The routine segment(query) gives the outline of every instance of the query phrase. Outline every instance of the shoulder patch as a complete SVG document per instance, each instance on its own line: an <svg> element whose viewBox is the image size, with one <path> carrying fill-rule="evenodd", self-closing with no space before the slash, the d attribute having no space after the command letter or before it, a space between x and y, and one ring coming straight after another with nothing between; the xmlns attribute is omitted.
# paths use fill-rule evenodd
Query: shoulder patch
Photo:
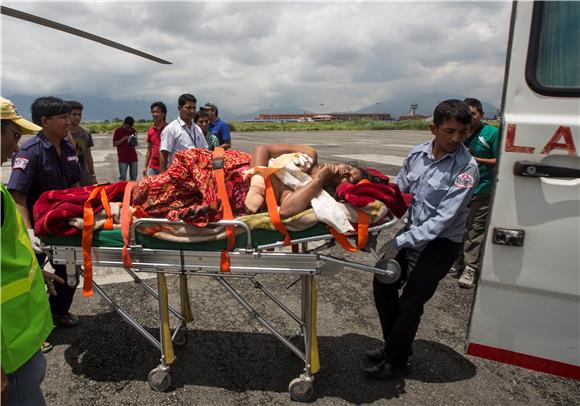
<svg viewBox="0 0 580 406"><path fill-rule="evenodd" d="M461 188L468 189L473 187L474 185L474 180L473 176L466 172L459 174L456 178L454 182L454 185L459 188Z"/></svg>
<svg viewBox="0 0 580 406"><path fill-rule="evenodd" d="M13 164L12 169L20 169L25 170L29 162L29 160L28 158L20 157L16 157Z"/></svg>

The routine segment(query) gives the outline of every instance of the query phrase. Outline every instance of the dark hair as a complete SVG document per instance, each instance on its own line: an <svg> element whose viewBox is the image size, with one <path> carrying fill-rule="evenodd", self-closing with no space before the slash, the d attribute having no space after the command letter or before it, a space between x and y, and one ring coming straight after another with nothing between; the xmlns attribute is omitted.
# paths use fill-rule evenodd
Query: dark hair
<svg viewBox="0 0 580 406"><path fill-rule="evenodd" d="M84 107L81 102L76 101L72 100L70 101L66 101L69 106L71 111L74 110L79 110L82 112L84 108Z"/></svg>
<svg viewBox="0 0 580 406"><path fill-rule="evenodd" d="M197 103L197 99L191 94L182 94L178 99L178 105L181 107L187 103L185 102L190 102Z"/></svg>
<svg viewBox="0 0 580 406"><path fill-rule="evenodd" d="M440 102L434 110L433 119L433 123L437 126L441 125L443 122L451 120L456 120L461 123L467 125L471 124L471 116L467 105L465 102L455 99L451 99Z"/></svg>
<svg viewBox="0 0 580 406"><path fill-rule="evenodd" d="M42 126L41 119L43 117L50 117L63 114L70 113L71 109L68 103L61 99L54 97L50 96L48 97L42 97L38 98L32 103L31 108L32 121L36 124Z"/></svg>
<svg viewBox="0 0 580 406"><path fill-rule="evenodd" d="M376 170L367 168L363 168L359 167L357 168L361 171L362 177L362 178L370 181L371 182L381 184L388 184L389 182L389 178L385 175ZM374 172L376 173L371 173Z"/></svg>
<svg viewBox="0 0 580 406"><path fill-rule="evenodd" d="M165 104L161 101L157 101L153 103L152 103L150 107L151 112L156 106L158 108L162 111L165 122L167 115L167 108Z"/></svg>
<svg viewBox="0 0 580 406"><path fill-rule="evenodd" d="M155 101L157 102L152 103L150 107L150 110L152 110L156 107L157 107L165 114L167 113L167 109L166 105L163 102L159 101Z"/></svg>
<svg viewBox="0 0 580 406"><path fill-rule="evenodd" d="M134 118L130 116L128 116L124 119L123 124L125 124L131 126L133 126L134 122Z"/></svg>
<svg viewBox="0 0 580 406"><path fill-rule="evenodd" d="M196 123L198 122L200 118L204 117L209 119L209 115L208 115L207 111L203 110L199 110L201 111L196 112L194 116L194 122Z"/></svg>
<svg viewBox="0 0 580 406"><path fill-rule="evenodd" d="M385 184L389 184L389 177L378 170L370 167L363 167L363 162L356 160L352 160L345 162L348 165L352 166L352 167L360 170L362 178L374 183Z"/></svg>
<svg viewBox="0 0 580 406"><path fill-rule="evenodd" d="M478 99L472 98L465 98L464 101L467 105L472 107L476 108L479 113L483 115L483 108L481 103Z"/></svg>

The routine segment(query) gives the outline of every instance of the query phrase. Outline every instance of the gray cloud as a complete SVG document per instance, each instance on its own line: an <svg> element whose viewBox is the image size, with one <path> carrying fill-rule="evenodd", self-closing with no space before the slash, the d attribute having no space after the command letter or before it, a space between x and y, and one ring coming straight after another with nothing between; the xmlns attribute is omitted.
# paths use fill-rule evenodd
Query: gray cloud
<svg viewBox="0 0 580 406"><path fill-rule="evenodd" d="M7 2L7 6L55 20L135 47L172 61L173 65L163 66L65 34L2 16L2 93L31 95L58 94L92 95L125 99L175 99L181 92L193 92L201 101L212 100L228 111L247 112L270 105L294 105L317 110L322 102L327 110L354 110L380 100L391 100L410 93L442 92L474 95L499 105L509 21L510 6L508 2L392 3L254 3L131 2L116 3L76 2Z"/></svg>

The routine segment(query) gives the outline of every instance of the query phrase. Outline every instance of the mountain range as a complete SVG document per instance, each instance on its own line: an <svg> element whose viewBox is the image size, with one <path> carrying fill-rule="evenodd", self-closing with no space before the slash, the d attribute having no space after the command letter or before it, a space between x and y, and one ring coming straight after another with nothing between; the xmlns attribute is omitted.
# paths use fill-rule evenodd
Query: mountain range
<svg viewBox="0 0 580 406"><path fill-rule="evenodd" d="M67 100L80 100L85 107L83 113L83 120L88 122L110 120L132 116L136 120L143 119L150 120L150 105L153 100L123 100L94 96L85 96L79 97L74 95L66 94L57 96ZM463 99L463 96L443 93L425 93L409 95L395 100L384 100L360 109L346 112L355 113L373 113L382 112L390 113L393 118L408 114L411 104L418 104L417 114L430 116L438 103L443 100L452 98ZM319 111L313 111L293 105L285 105L265 108L252 112L240 114L232 113L224 109L220 109L220 117L226 121L240 121L253 119L259 114L280 114L323 113ZM29 107L36 97L21 95L12 95L7 97L19 108L19 114L30 119L30 112ZM489 102L482 101L486 117L491 117L497 114L498 108ZM177 104L164 101L168 109L168 121L177 115ZM332 112L325 111L324 114L332 114Z"/></svg>

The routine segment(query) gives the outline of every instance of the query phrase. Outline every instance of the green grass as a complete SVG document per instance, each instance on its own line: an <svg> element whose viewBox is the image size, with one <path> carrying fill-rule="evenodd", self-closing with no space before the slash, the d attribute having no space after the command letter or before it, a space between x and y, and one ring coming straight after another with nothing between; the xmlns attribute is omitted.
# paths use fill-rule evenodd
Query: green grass
<svg viewBox="0 0 580 406"><path fill-rule="evenodd" d="M93 134L108 133L112 133L115 129L120 127L123 123L115 122L87 122L80 125L86 128ZM135 123L134 126L138 133L147 133L148 129L152 126L152 122L145 122L141 123Z"/></svg>
<svg viewBox="0 0 580 406"><path fill-rule="evenodd" d="M354 121L337 121L315 122L292 122L288 123L276 122L230 122L229 124L232 131L246 132L267 131L343 131L370 130L406 130L425 131L429 130L430 121L418 120L393 121L356 120ZM121 123L99 122L83 123L83 126L89 129L93 134L106 133L111 133L122 124ZM141 123L135 123L134 127L140 133L146 133L151 126L153 122L143 122ZM497 121L489 121L488 124L498 126Z"/></svg>

